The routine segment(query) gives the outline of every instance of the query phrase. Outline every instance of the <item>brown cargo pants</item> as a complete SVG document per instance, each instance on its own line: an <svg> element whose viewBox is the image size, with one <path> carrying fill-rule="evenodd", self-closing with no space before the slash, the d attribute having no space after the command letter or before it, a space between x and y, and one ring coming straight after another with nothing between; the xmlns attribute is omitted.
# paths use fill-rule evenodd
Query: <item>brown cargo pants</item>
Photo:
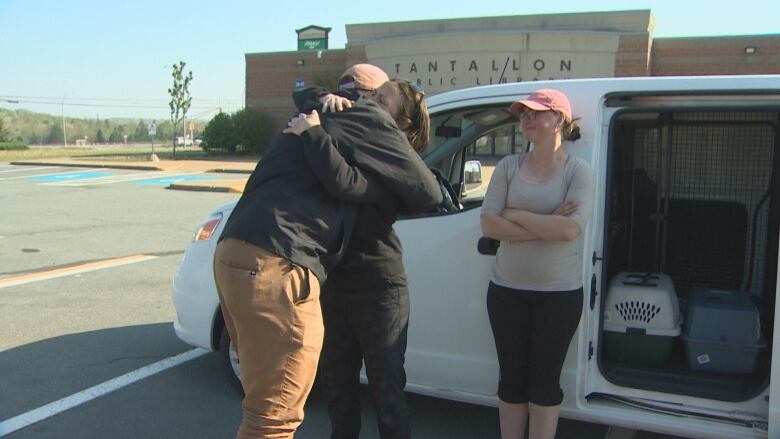
<svg viewBox="0 0 780 439"><path fill-rule="evenodd" d="M303 408L313 383L322 346L324 330L319 298L320 286L316 276L309 270L251 244L239 240L227 238L218 244L214 260L214 273L222 311L228 332L236 347L240 363L241 380L245 393L243 404L243 420L236 438L292 438L304 415Z"/></svg>

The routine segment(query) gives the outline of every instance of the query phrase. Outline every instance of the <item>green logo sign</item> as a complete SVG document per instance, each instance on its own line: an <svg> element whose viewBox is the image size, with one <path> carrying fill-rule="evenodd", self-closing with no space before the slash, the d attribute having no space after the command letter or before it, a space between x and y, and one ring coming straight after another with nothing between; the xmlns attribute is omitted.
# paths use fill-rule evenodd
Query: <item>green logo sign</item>
<svg viewBox="0 0 780 439"><path fill-rule="evenodd" d="M320 38L316 39L298 39L298 50L318 50L327 49L327 38Z"/></svg>

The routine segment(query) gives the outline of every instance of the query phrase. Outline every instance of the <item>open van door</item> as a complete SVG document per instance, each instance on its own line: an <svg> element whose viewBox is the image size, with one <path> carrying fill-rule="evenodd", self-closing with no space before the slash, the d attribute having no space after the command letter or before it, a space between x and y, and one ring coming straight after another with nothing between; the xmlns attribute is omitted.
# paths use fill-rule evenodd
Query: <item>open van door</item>
<svg viewBox="0 0 780 439"><path fill-rule="evenodd" d="M780 437L780 377L771 344L780 334L773 320L776 313L778 234L780 208L780 106L771 96L720 90L708 93L645 91L607 93L600 103L596 116L599 129L592 157L596 186L593 221L583 247L586 301L579 342L578 405L590 420L639 429L695 437Z"/></svg>

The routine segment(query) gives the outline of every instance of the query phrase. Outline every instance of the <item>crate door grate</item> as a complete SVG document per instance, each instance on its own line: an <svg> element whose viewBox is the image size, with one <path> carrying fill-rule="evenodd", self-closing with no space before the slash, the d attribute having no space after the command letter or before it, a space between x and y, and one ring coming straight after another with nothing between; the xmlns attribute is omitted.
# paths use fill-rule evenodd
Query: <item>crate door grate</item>
<svg viewBox="0 0 780 439"><path fill-rule="evenodd" d="M618 313L626 323L638 322L646 324L650 323L653 319L661 310L660 306L646 302L638 301L626 301L614 303L615 308Z"/></svg>

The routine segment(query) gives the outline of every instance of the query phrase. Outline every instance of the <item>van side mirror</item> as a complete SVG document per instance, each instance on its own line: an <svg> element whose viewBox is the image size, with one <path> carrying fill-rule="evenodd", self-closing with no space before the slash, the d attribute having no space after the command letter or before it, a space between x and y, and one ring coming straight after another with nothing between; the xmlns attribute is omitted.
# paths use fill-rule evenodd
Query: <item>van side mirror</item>
<svg viewBox="0 0 780 439"><path fill-rule="evenodd" d="M477 160L470 160L465 163L464 168L464 182L467 190L475 188L482 184L482 167L481 163Z"/></svg>

